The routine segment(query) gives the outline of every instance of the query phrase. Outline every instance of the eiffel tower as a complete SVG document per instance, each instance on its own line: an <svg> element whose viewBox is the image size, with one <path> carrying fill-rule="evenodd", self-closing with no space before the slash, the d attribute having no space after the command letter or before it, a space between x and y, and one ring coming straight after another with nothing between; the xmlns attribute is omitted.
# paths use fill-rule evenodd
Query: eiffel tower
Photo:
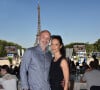
<svg viewBox="0 0 100 90"><path fill-rule="evenodd" d="M38 43L38 37L41 30L41 26L40 23L41 25L40 20L40 6L38 1L38 8L37 6L38 12L38 25L36 38L34 45L35 47Z"/></svg>

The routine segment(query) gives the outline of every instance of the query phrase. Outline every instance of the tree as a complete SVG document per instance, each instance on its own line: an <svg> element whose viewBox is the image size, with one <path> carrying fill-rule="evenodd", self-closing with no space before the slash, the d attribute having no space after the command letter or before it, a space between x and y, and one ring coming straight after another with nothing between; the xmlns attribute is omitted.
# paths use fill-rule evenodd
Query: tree
<svg viewBox="0 0 100 90"><path fill-rule="evenodd" d="M7 55L7 51L6 53L5 48L7 46L16 46L18 50L19 49L23 49L21 48L23 47L17 44L12 42L8 42L4 40L0 40L0 57L3 57Z"/></svg>
<svg viewBox="0 0 100 90"><path fill-rule="evenodd" d="M88 54L94 51L94 45L92 44L88 44L90 43L86 44L86 50L87 54Z"/></svg>
<svg viewBox="0 0 100 90"><path fill-rule="evenodd" d="M94 51L96 52L100 52L100 39L99 39L93 44L94 46Z"/></svg>

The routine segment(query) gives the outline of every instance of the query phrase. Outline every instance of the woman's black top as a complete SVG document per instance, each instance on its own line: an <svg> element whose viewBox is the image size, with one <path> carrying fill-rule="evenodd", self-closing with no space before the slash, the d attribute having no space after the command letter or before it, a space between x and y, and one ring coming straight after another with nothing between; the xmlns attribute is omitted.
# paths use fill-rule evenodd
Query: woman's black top
<svg viewBox="0 0 100 90"><path fill-rule="evenodd" d="M51 90L63 90L63 89L61 85L61 80L62 82L64 78L62 70L60 64L63 58L64 57L60 57L55 63L54 58L53 59L51 63L50 72L49 76L50 74L50 80Z"/></svg>

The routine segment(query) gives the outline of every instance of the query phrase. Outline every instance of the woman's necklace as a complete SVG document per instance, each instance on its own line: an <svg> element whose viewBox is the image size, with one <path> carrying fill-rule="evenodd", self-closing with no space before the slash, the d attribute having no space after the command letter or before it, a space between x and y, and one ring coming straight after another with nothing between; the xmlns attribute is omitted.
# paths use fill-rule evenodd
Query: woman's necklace
<svg viewBox="0 0 100 90"><path fill-rule="evenodd" d="M54 62L56 62L61 56L61 55L57 57L54 57Z"/></svg>

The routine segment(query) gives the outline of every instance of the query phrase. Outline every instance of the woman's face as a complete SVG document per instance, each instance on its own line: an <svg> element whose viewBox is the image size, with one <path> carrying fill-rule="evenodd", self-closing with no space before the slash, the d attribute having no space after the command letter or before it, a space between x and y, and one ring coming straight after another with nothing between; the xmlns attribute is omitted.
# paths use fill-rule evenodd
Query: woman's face
<svg viewBox="0 0 100 90"><path fill-rule="evenodd" d="M51 42L51 50L53 54L57 53L58 51L59 53L62 46L59 41L60 40L54 39L52 39Z"/></svg>

